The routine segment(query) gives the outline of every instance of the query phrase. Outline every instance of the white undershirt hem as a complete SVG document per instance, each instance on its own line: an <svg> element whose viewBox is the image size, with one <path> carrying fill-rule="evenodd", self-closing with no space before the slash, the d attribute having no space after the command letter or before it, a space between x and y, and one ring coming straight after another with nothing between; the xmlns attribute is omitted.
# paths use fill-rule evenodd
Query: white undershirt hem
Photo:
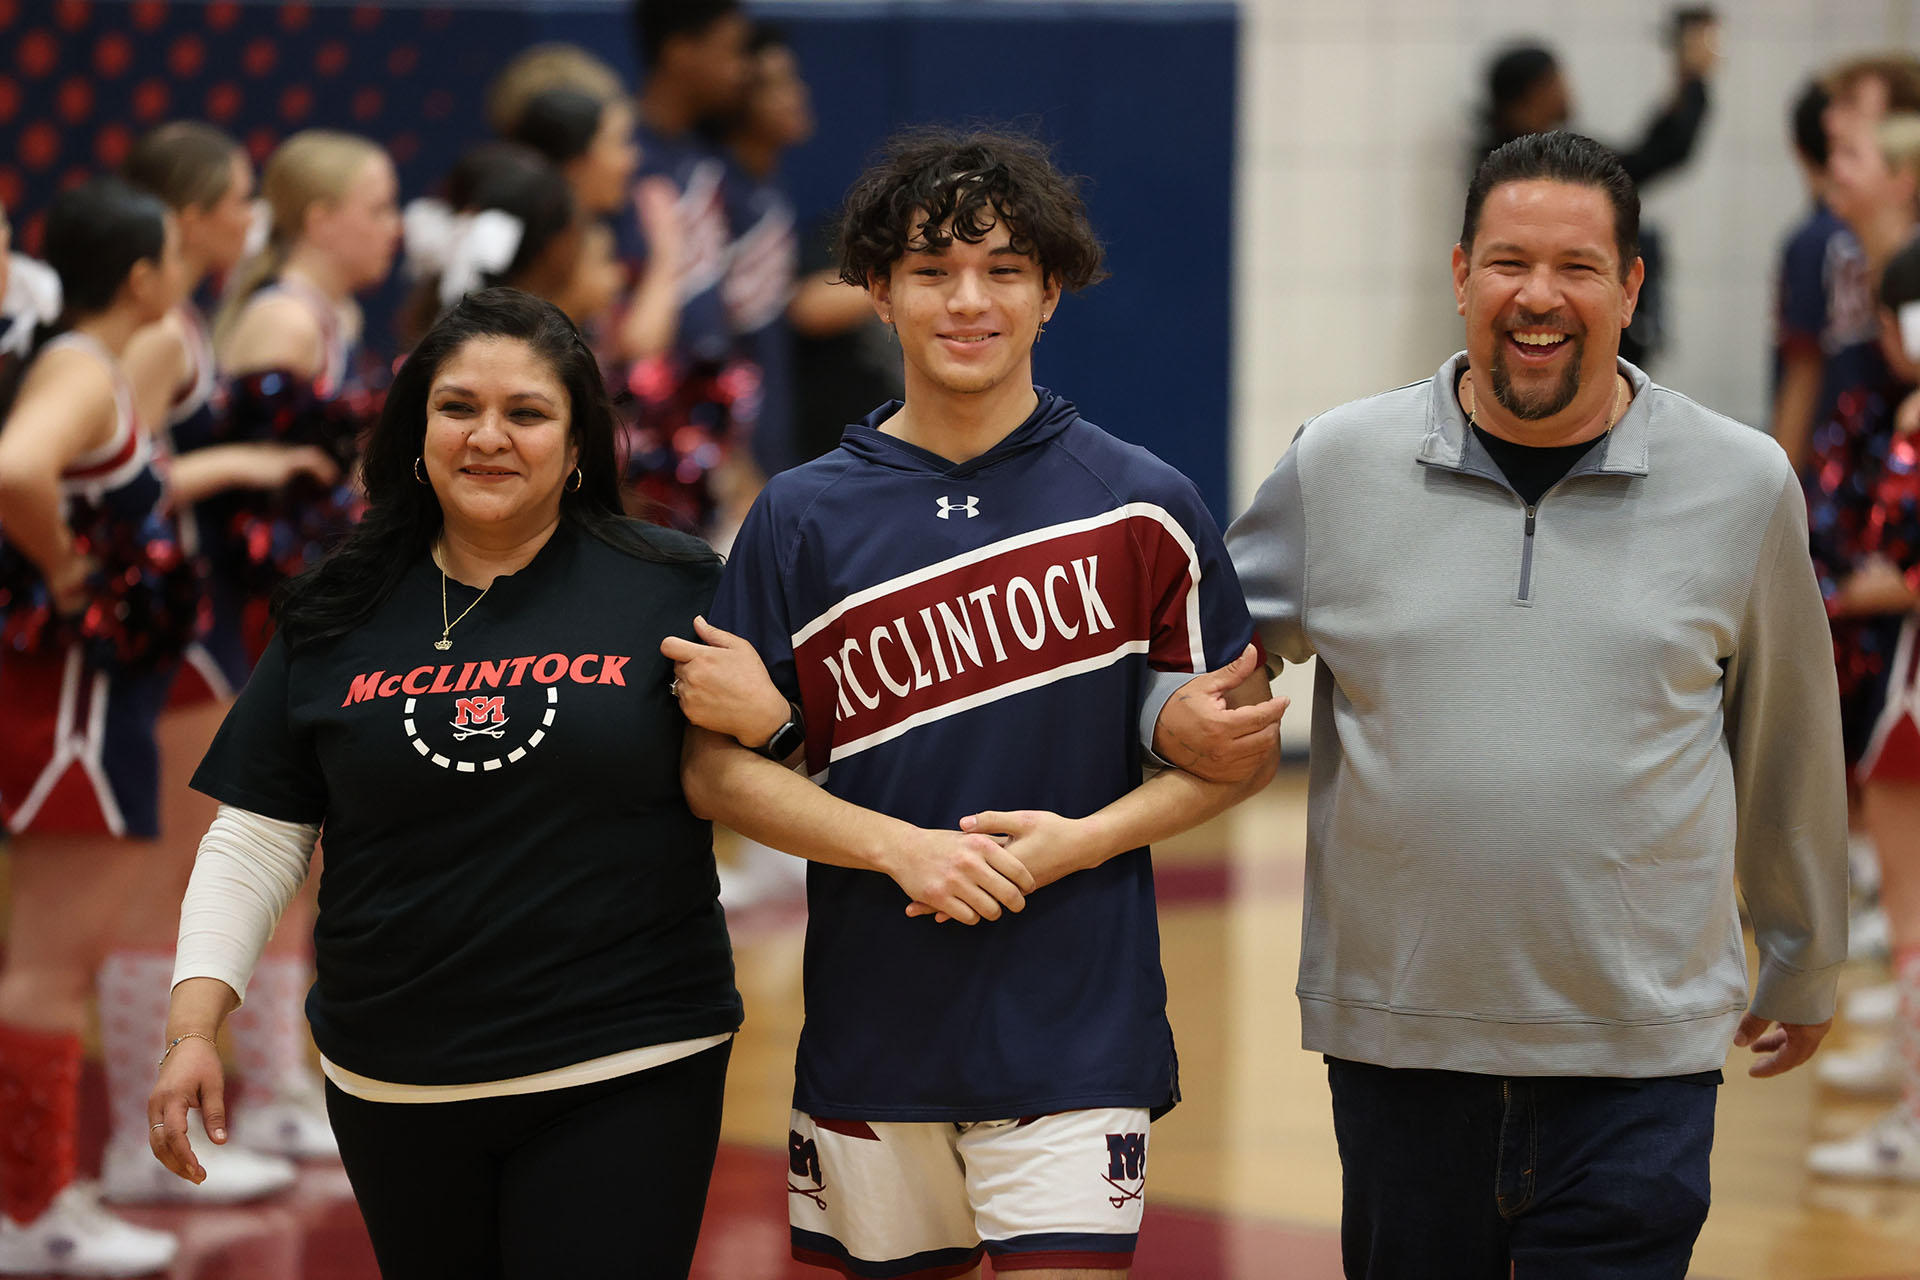
<svg viewBox="0 0 1920 1280"><path fill-rule="evenodd" d="M522 1095L597 1083L672 1063L731 1040L732 1032L705 1037L646 1046L539 1073L499 1080L453 1085L420 1085L386 1082L353 1073L322 1057L321 1065L326 1078L343 1092L364 1101L402 1104L452 1102Z"/></svg>

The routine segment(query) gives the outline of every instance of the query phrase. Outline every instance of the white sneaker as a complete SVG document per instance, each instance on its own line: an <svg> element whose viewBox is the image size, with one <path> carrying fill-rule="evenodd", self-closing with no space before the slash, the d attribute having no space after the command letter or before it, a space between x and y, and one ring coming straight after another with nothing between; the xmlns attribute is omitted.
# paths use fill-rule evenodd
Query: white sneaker
<svg viewBox="0 0 1920 1280"><path fill-rule="evenodd" d="M1831 1051L1818 1055L1815 1059L1817 1080L1829 1087L1849 1093L1869 1095L1898 1095L1902 1086L1901 1066L1895 1041L1890 1037L1857 1048Z"/></svg>
<svg viewBox="0 0 1920 1280"><path fill-rule="evenodd" d="M1891 954L1891 939L1889 923L1883 908L1876 904L1855 911L1849 919L1849 937L1848 960L1853 961L1884 959Z"/></svg>
<svg viewBox="0 0 1920 1280"><path fill-rule="evenodd" d="M1809 1167L1814 1173L1830 1177L1852 1179L1882 1179L1920 1183L1920 1126L1897 1109L1887 1114L1866 1131L1851 1139L1817 1145L1810 1150L1807 1158Z"/></svg>
<svg viewBox="0 0 1920 1280"><path fill-rule="evenodd" d="M316 1077L284 1087L267 1099L234 1108L233 1141L248 1150L296 1160L338 1159L339 1151L326 1110L323 1088Z"/></svg>
<svg viewBox="0 0 1920 1280"><path fill-rule="evenodd" d="M159 1162L146 1144L109 1143L104 1156L102 1183L106 1200L122 1203L228 1204L258 1199L291 1187L298 1173L291 1163L278 1157L244 1149L232 1144L217 1147L206 1133L198 1112L189 1112L190 1145L208 1176L197 1186L176 1175Z"/></svg>
<svg viewBox="0 0 1920 1280"><path fill-rule="evenodd" d="M1889 982L1856 990L1849 994L1842 1006L1842 1020L1852 1027L1879 1027L1893 1023L1899 1014L1900 996L1897 984Z"/></svg>
<svg viewBox="0 0 1920 1280"><path fill-rule="evenodd" d="M23 1226L0 1214L0 1275L39 1275L109 1277L136 1276L164 1270L173 1262L179 1244L171 1234L132 1225L106 1211L99 1203L98 1190L93 1184L75 1183L64 1189L44 1214Z"/></svg>

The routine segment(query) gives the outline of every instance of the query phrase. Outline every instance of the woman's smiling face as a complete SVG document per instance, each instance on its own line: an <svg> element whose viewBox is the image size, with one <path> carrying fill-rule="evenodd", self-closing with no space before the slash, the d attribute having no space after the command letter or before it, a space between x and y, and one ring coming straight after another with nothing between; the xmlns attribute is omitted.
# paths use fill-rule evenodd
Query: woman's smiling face
<svg viewBox="0 0 1920 1280"><path fill-rule="evenodd" d="M427 398L427 420L421 456L450 533L462 537L489 536L490 531L524 529L528 535L557 521L562 491L578 460L572 436L570 399L560 376L527 344L511 337L475 338L447 355L436 372Z"/></svg>

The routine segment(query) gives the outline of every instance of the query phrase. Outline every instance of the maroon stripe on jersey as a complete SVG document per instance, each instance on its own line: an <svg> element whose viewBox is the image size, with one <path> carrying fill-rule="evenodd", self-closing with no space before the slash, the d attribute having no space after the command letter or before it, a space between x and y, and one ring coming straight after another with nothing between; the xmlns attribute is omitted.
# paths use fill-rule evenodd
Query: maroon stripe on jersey
<svg viewBox="0 0 1920 1280"><path fill-rule="evenodd" d="M1190 621L1194 569L1187 549L1157 517L1135 514L1013 546L922 579L906 574L897 589L881 589L805 636L795 649L796 665L809 732L808 765L814 773L826 768L838 748L862 749L908 726L1022 691L1067 668L1093 669L1124 651L1146 652L1156 666L1191 671L1199 646Z"/></svg>
<svg viewBox="0 0 1920 1280"><path fill-rule="evenodd" d="M815 1128L858 1139L880 1141L879 1136L866 1121L854 1120L829 1119L815 1116L811 1118Z"/></svg>

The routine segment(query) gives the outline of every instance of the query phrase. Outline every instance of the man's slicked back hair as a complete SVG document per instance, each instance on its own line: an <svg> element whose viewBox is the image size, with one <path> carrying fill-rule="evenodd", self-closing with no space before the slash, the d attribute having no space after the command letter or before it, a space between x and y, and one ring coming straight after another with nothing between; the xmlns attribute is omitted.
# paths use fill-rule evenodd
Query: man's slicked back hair
<svg viewBox="0 0 1920 1280"><path fill-rule="evenodd" d="M1607 196L1614 213L1614 236L1623 280L1639 252L1639 197L1634 182L1611 150L1583 135L1566 131L1552 131L1519 137L1495 149L1481 163L1469 185L1459 246L1470 255L1485 201L1496 187L1512 182L1551 181L1595 188Z"/></svg>
<svg viewBox="0 0 1920 1280"><path fill-rule="evenodd" d="M896 134L848 192L838 225L837 250L842 280L863 288L889 275L894 264L910 251L947 247L956 239L977 245L996 223L1004 221L1014 249L1033 256L1048 279L1073 292L1104 279L1103 250L1089 222L1078 179L1060 173L1043 143L1022 133L984 129L963 131L930 126Z"/></svg>

